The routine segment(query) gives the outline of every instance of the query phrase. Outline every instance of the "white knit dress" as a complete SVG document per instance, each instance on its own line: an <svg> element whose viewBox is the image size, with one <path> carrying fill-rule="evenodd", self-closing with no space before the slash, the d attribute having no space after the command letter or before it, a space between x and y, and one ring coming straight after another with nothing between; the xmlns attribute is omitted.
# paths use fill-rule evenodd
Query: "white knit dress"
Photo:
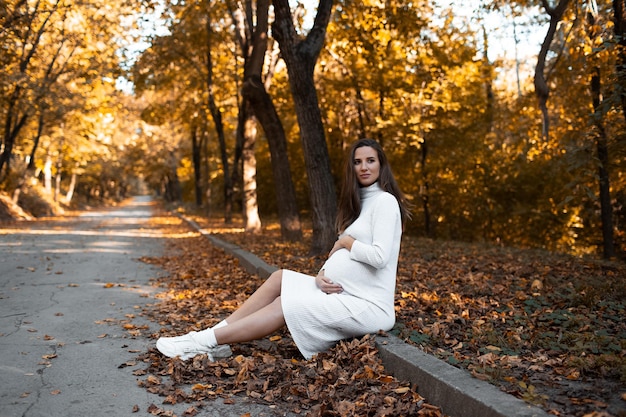
<svg viewBox="0 0 626 417"><path fill-rule="evenodd" d="M306 359L333 346L339 340L391 329L395 322L394 302L397 267L402 230L400 210L397 200L393 195L382 190L377 183L361 189L361 214L343 233L356 239L350 251L342 249L335 252L322 267L326 276L343 287L344 292L337 294L326 294L317 287L314 277L289 270L283 270L281 302L286 323L297 347Z"/></svg>

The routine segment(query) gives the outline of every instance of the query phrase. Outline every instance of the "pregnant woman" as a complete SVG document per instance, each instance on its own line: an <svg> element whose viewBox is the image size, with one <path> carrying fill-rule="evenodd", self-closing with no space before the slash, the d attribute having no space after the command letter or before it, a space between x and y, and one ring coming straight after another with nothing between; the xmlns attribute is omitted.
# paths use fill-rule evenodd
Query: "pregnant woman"
<svg viewBox="0 0 626 417"><path fill-rule="evenodd" d="M397 267L403 224L410 215L407 201L397 184L382 148L375 140L361 139L352 144L346 162L336 224L339 236L317 276L311 276L285 269L276 271L233 313L214 327L176 337L160 337L156 344L159 351L169 357L178 357L185 360L204 353L212 360L230 355L228 344L253 340L267 336L286 325L302 355L307 359L330 348L340 340L391 329L395 322L394 302Z"/></svg>

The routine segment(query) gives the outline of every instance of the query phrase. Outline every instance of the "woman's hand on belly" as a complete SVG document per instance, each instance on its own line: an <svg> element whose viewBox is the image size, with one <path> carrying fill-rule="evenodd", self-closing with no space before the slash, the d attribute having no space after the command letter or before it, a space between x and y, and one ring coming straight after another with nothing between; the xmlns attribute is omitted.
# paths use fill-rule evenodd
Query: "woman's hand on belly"
<svg viewBox="0 0 626 417"><path fill-rule="evenodd" d="M354 243L356 239L349 235L344 235L339 238L335 243L329 254L329 258L331 256L337 251L341 249L346 249L350 251L353 243Z"/></svg>
<svg viewBox="0 0 626 417"><path fill-rule="evenodd" d="M332 280L324 275L324 270L322 269L317 275L315 280L318 287L323 292L327 294L337 294L343 292L343 289L341 285L332 281Z"/></svg>

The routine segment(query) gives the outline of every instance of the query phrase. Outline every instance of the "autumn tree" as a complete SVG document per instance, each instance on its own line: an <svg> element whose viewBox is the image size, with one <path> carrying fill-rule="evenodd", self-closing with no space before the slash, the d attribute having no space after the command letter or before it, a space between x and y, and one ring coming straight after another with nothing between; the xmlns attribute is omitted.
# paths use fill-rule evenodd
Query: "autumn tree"
<svg viewBox="0 0 626 417"><path fill-rule="evenodd" d="M51 190L50 179L54 172L57 187L54 194L58 197L64 173L71 179L65 201L71 200L78 173L87 162L91 153L101 151L99 140L106 137L103 115L110 115L113 108L115 80L120 71L116 42L123 38L121 21L124 14L129 12L130 2L121 2L113 12L103 3L84 4L79 2L71 4L61 1L12 1L3 5L1 39L7 53L0 58L2 73L0 84L7 94L0 97L0 104L4 110L2 124L2 154L0 158L0 171L3 178L10 179L11 163L19 162L19 170L13 173L19 180L5 186L15 188L14 198L18 201L21 188L36 167L45 169L47 189Z"/></svg>
<svg viewBox="0 0 626 417"><path fill-rule="evenodd" d="M272 27L272 33L279 43L282 57L286 65L299 126L309 188L313 234L311 249L312 254L326 253L336 239L336 231L334 225L336 209L336 192L331 170L330 161L314 78L314 70L321 50L324 44L327 26L331 16L333 0L320 0L313 26L304 39L297 34L288 0L273 0L276 19Z"/></svg>
<svg viewBox="0 0 626 417"><path fill-rule="evenodd" d="M220 26L217 31L212 26L225 16L226 8L210 8L210 2L190 5L173 5L169 11L172 15L168 34L154 36L148 49L143 52L133 69L133 80L138 94L150 93L151 100L144 112L145 121L159 125L174 122L166 114L179 116L177 123L184 127L190 140L191 159L194 163L195 179L200 178L200 156L192 152L201 152L208 138L212 136L217 137L217 151L220 156L222 171L225 221L229 222L231 218L232 183L230 183L228 149L225 132L228 121L223 115L224 103L229 101L233 102L235 97L233 71L219 71L219 82L222 88L216 89L216 68L234 68L234 62L231 54L219 52L226 51L231 47L228 35L222 31ZM214 135L210 135L208 117L212 117ZM168 164L172 169L176 169L177 164ZM188 156L178 155L185 160ZM198 188L195 195L201 192ZM173 172L170 178L175 178Z"/></svg>
<svg viewBox="0 0 626 417"><path fill-rule="evenodd" d="M287 143L284 129L272 100L266 89L271 82L274 66L266 65L266 62L272 63L271 56L267 60L268 37L269 0L257 1L255 8L252 1L238 2L231 6L231 12L235 27L235 32L244 60L243 70L242 99L240 110L241 127L244 133L244 143L249 143L251 139L245 137L253 128L246 124L253 121L248 119L254 116L262 126L269 145L274 182L276 186L277 207L281 225L282 236L287 240L296 241L302 237L301 227L294 186L291 177L290 164L287 153ZM264 68L269 68L264 78L263 72Z"/></svg>
<svg viewBox="0 0 626 417"><path fill-rule="evenodd" d="M13 74L13 81L7 80L4 87L7 91L3 122L2 151L0 155L0 179L6 166L8 171L15 144L19 134L36 110L34 106L49 83L49 79L55 67L55 63L60 56L60 49L66 40L63 32L55 32L54 27L54 22L63 18L69 9L59 0L50 4L40 2L36 2L33 8L26 1L14 2L14 9L9 9L4 22L2 22L3 32L3 43L11 48L6 55L10 60L3 59L3 70ZM57 50L47 61L38 67L37 58L45 46L44 41L46 32L58 34L60 43L49 46Z"/></svg>

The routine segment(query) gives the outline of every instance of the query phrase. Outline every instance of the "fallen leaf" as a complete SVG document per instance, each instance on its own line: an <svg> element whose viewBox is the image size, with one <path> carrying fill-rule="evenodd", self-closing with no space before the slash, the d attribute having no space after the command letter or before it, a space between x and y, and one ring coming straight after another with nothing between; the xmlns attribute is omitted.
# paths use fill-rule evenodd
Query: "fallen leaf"
<svg viewBox="0 0 626 417"><path fill-rule="evenodd" d="M193 406L192 406L188 408L183 412L183 416L191 416L189 417L195 416L198 412L198 410Z"/></svg>
<svg viewBox="0 0 626 417"><path fill-rule="evenodd" d="M135 361L128 361L118 366L118 369L135 366L138 363Z"/></svg>
<svg viewBox="0 0 626 417"><path fill-rule="evenodd" d="M192 386L192 390L195 391L200 391L209 389L213 387L213 385L209 384L205 384L197 383Z"/></svg>
<svg viewBox="0 0 626 417"><path fill-rule="evenodd" d="M147 408L147 412L153 415L158 415L162 413L162 410L154 404L153 403Z"/></svg>

